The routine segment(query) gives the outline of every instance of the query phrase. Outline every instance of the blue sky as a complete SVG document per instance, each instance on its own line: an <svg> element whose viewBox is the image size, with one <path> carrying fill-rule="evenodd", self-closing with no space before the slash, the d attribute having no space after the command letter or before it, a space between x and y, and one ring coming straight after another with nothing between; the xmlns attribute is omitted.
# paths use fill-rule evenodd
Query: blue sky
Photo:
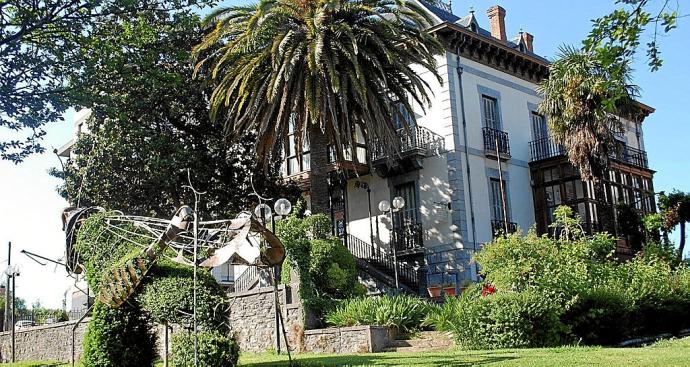
<svg viewBox="0 0 690 367"><path fill-rule="evenodd" d="M17 294L31 302L39 298L46 305L59 308L64 293L71 283L64 270L53 266L40 266L19 253L21 248L54 258L59 258L64 250L64 241L59 214L66 203L54 192L59 181L47 175L46 170L59 164L51 150L69 140L72 133L72 112L68 112L63 122L48 126L45 144L49 152L42 155L34 156L19 166L0 161L0 264L6 261L8 240L14 241L13 261L22 263L24 269L17 282ZM654 179L656 191L676 189L690 192L690 161L688 157L690 142L690 123L686 109L690 103L690 75L686 66L689 56L687 46L690 39L690 18L680 19L679 27L671 35L662 38L662 53L665 63L660 71L650 74L643 58L636 66L635 81L642 89L642 101L658 110L644 122L645 141L651 167L658 171ZM515 35L522 28L534 35L535 52L551 59L561 44L578 44L590 30L590 20L609 12L614 8L613 0L552 1L542 0L517 0L464 2L455 0L453 7L456 15L466 15L472 6L482 27L489 28L484 10L497 3L507 10L506 23L509 36ZM681 14L689 13L690 9L681 8Z"/></svg>

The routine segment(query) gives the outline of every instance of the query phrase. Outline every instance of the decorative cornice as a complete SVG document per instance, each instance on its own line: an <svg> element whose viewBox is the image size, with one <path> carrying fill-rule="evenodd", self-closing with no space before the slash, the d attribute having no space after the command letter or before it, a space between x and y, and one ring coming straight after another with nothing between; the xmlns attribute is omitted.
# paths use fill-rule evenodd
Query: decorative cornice
<svg viewBox="0 0 690 367"><path fill-rule="evenodd" d="M449 52L455 53L459 50L461 56L535 84L539 83L549 75L550 63L544 59L521 51L504 44L497 39L479 34L454 23L444 22L429 29L428 32L437 34L444 45ZM639 101L634 101L641 113L635 120L642 122L645 118L655 111L655 109Z"/></svg>
<svg viewBox="0 0 690 367"><path fill-rule="evenodd" d="M550 65L547 61L512 48L491 37L487 37L464 28L454 23L445 22L428 29L432 33L436 33L449 51L455 53L459 50L462 56L530 82L537 84L548 75Z"/></svg>

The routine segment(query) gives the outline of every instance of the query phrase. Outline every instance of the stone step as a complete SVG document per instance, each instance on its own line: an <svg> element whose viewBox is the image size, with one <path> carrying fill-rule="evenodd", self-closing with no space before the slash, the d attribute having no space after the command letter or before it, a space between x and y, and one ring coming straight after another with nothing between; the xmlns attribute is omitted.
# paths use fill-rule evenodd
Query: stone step
<svg viewBox="0 0 690 367"><path fill-rule="evenodd" d="M432 352L445 351L451 347L424 347L423 348L419 347L390 347L382 349L385 352L413 353L426 352Z"/></svg>
<svg viewBox="0 0 690 367"><path fill-rule="evenodd" d="M391 345L385 350L389 351L410 352L439 351L449 349L455 345L452 339L448 334L434 331L422 331L408 338L403 336L391 342Z"/></svg>
<svg viewBox="0 0 690 367"><path fill-rule="evenodd" d="M396 340L390 345L393 347L418 347L422 348L427 347L449 347L453 345L453 343L451 340L443 339L439 340L423 339L411 339L407 340Z"/></svg>

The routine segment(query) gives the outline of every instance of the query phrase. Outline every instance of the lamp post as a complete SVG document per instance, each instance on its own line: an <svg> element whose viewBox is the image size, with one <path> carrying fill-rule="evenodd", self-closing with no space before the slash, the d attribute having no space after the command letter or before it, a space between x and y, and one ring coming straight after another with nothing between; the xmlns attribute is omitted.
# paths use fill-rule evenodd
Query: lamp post
<svg viewBox="0 0 690 367"><path fill-rule="evenodd" d="M275 265L273 269L274 297L275 319L276 349L277 353L281 354L280 332L280 328L282 320L281 314L279 309L280 305L278 295L278 285L280 273L280 269L279 265ZM261 203L255 207L254 212L255 216L259 218L265 226L268 218L271 220L271 231L275 233L275 217L273 214L270 206L264 203ZM280 218L289 215L292 209L292 205L288 199L281 198L275 201L273 209ZM287 344L287 336L284 335L286 342ZM285 329L283 324L283 333L285 333ZM289 354L289 346L288 348L288 356Z"/></svg>
<svg viewBox="0 0 690 367"><path fill-rule="evenodd" d="M10 265L5 271L5 273L12 282L12 296L11 325L10 324L11 330L11 362L14 363L15 361L15 324L16 302L16 292L15 294L16 286L16 277L20 275L20 267L16 265Z"/></svg>
<svg viewBox="0 0 690 367"><path fill-rule="evenodd" d="M402 210L405 205L405 201L402 197L398 196L393 199L393 204L391 208L391 203L386 200L382 200L378 205L379 211L385 214L389 214L391 222L391 229L390 242L389 246L391 249L393 255L394 269L394 275L396 291L397 293L399 290L399 277L398 272L397 251L394 240L395 234L395 226L393 212Z"/></svg>

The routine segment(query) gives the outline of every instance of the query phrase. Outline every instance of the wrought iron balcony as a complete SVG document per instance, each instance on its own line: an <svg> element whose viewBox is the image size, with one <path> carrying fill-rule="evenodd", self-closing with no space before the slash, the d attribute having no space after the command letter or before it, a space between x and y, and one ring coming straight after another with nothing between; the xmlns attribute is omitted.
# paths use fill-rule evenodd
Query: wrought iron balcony
<svg viewBox="0 0 690 367"><path fill-rule="evenodd" d="M536 140L529 142L530 158L530 162L540 161L555 157L563 156L566 154L565 150L563 146L555 143L552 139L548 138L544 138Z"/></svg>
<svg viewBox="0 0 690 367"><path fill-rule="evenodd" d="M648 168L648 161L646 152L642 150L626 146L624 146L612 154L611 158L619 161L627 163L631 165L643 168Z"/></svg>
<svg viewBox="0 0 690 367"><path fill-rule="evenodd" d="M530 158L530 162L540 161L555 157L564 156L566 155L566 150L562 145L555 143L551 138L543 138L529 142ZM646 152L642 150L622 145L610 155L612 159L638 167L644 168L648 168L648 161Z"/></svg>
<svg viewBox="0 0 690 367"><path fill-rule="evenodd" d="M416 223L412 224L407 224L393 230L393 244L396 251L406 253L413 253L423 251L423 228L421 223Z"/></svg>
<svg viewBox="0 0 690 367"><path fill-rule="evenodd" d="M496 157L497 151L501 158L510 158L510 149L508 133L500 130L488 127L483 127L483 135L485 155L492 157Z"/></svg>
<svg viewBox="0 0 690 367"><path fill-rule="evenodd" d="M508 222L508 231L506 234L506 223L502 220L492 220L491 223L492 234L494 238L498 237L505 234L505 235L515 233L517 230L517 223L513 222Z"/></svg>
<svg viewBox="0 0 690 367"><path fill-rule="evenodd" d="M396 133L398 137L400 146L399 155L403 157L417 154L425 157L428 153L444 149L444 141L443 137L424 127L418 126L412 126L407 129L398 129ZM389 156L384 150L382 144L375 144L372 148L372 162L379 162L387 160Z"/></svg>

